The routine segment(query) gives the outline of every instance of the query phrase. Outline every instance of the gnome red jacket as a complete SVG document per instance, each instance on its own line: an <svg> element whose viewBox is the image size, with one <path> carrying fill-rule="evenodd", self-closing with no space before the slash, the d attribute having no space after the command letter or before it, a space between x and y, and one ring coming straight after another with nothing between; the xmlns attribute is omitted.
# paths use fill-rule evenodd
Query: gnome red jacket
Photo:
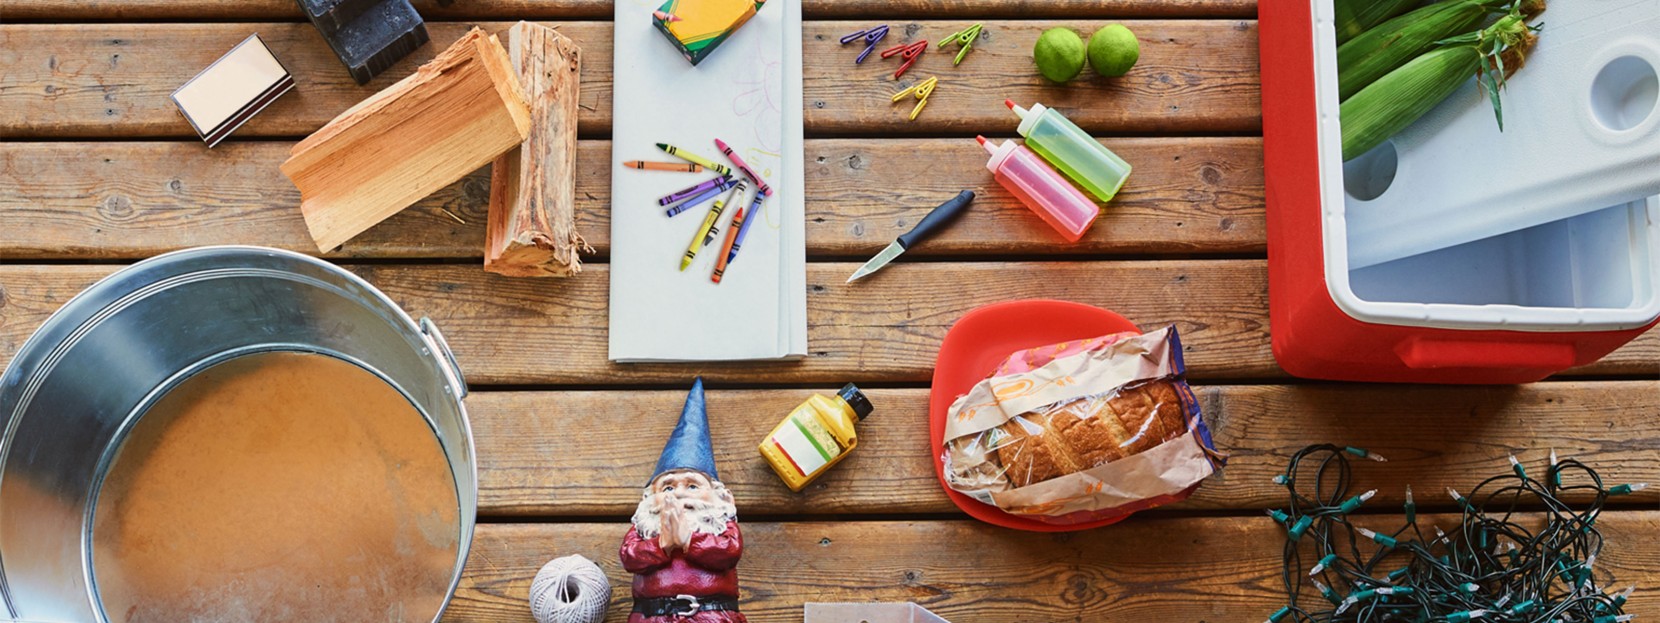
<svg viewBox="0 0 1660 623"><path fill-rule="evenodd" d="M620 556L625 570L634 574L633 593L636 598L673 598L682 594L700 598L715 597L737 598L739 594L736 568L742 553L741 535L736 521L728 521L722 534L695 533L685 550L665 553L655 538L642 538L635 528L630 528L621 547ZM669 621L697 623L742 623L746 620L738 611L699 611L692 617L649 617L633 612L629 618L630 623L660 623Z"/></svg>

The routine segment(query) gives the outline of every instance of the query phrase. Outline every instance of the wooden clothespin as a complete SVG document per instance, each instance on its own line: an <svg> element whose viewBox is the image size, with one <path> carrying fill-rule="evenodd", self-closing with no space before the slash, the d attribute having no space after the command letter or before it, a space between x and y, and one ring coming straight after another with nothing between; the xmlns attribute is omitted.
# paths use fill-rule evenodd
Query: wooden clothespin
<svg viewBox="0 0 1660 623"><path fill-rule="evenodd" d="M976 23L963 30L949 36L940 42L938 48L944 48L947 44L957 43L962 47L955 57L953 63L955 65L960 64L983 29L983 23Z"/></svg>
<svg viewBox="0 0 1660 623"><path fill-rule="evenodd" d="M893 96L891 101L897 103L908 95L914 95L919 101L910 113L908 120L914 120L926 104L929 96L937 85L937 75L915 84L901 91Z"/></svg>
<svg viewBox="0 0 1660 623"><path fill-rule="evenodd" d="M928 40L922 40L912 44L895 46L881 53L883 60L899 54L904 62L894 74L894 79L898 79L915 61L919 57L926 51Z"/></svg>
<svg viewBox="0 0 1660 623"><path fill-rule="evenodd" d="M854 63L861 64L874 49L876 43L885 37L889 31L889 25L884 24L872 28L852 33L842 37L839 42L844 45L856 40L863 39L867 44Z"/></svg>

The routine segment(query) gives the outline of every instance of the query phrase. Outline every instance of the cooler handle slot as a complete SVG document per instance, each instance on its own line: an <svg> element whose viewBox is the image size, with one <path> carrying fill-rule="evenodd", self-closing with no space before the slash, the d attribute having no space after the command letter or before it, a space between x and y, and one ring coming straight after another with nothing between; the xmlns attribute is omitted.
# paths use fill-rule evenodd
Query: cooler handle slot
<svg viewBox="0 0 1660 623"><path fill-rule="evenodd" d="M1547 370L1555 371L1571 367L1575 364L1576 354L1572 345L1563 343L1486 341L1478 340L1451 340L1411 338L1396 348L1397 354L1408 367L1416 369L1471 368Z"/></svg>

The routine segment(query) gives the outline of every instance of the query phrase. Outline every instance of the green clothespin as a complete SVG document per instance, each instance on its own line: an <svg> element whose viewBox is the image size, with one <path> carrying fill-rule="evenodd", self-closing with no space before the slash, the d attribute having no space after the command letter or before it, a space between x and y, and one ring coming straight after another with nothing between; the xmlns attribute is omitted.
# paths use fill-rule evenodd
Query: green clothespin
<svg viewBox="0 0 1660 623"><path fill-rule="evenodd" d="M957 65L961 62L983 29L983 23L977 23L967 28L953 34L940 41L938 48L944 48L947 44L956 43L962 46L955 58L953 64Z"/></svg>

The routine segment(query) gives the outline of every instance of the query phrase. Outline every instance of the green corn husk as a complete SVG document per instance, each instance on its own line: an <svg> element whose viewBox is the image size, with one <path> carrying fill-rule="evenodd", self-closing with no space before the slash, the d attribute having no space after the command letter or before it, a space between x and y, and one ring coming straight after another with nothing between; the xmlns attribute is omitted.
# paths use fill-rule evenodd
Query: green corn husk
<svg viewBox="0 0 1660 623"><path fill-rule="evenodd" d="M1341 103L1340 108L1343 159L1347 161L1364 154L1407 127L1466 83L1481 67L1481 52L1473 45L1451 45L1427 52L1384 76Z"/></svg>
<svg viewBox="0 0 1660 623"><path fill-rule="evenodd" d="M1487 29L1446 41L1443 46L1425 53L1383 76L1340 104L1340 116L1343 159L1347 161L1364 154L1412 124L1474 77L1491 99L1500 130L1504 127L1499 96L1507 77L1520 68L1527 52L1537 40L1520 11L1514 10Z"/></svg>
<svg viewBox="0 0 1660 623"><path fill-rule="evenodd" d="M1453 0L1424 6L1387 21L1342 44L1337 51L1340 101L1345 100L1373 82L1432 48L1442 40L1479 29L1489 16L1502 12L1502 4L1508 0Z"/></svg>
<svg viewBox="0 0 1660 623"><path fill-rule="evenodd" d="M1421 4L1421 0L1334 0L1334 18L1337 42L1341 44L1360 35L1364 32Z"/></svg>

